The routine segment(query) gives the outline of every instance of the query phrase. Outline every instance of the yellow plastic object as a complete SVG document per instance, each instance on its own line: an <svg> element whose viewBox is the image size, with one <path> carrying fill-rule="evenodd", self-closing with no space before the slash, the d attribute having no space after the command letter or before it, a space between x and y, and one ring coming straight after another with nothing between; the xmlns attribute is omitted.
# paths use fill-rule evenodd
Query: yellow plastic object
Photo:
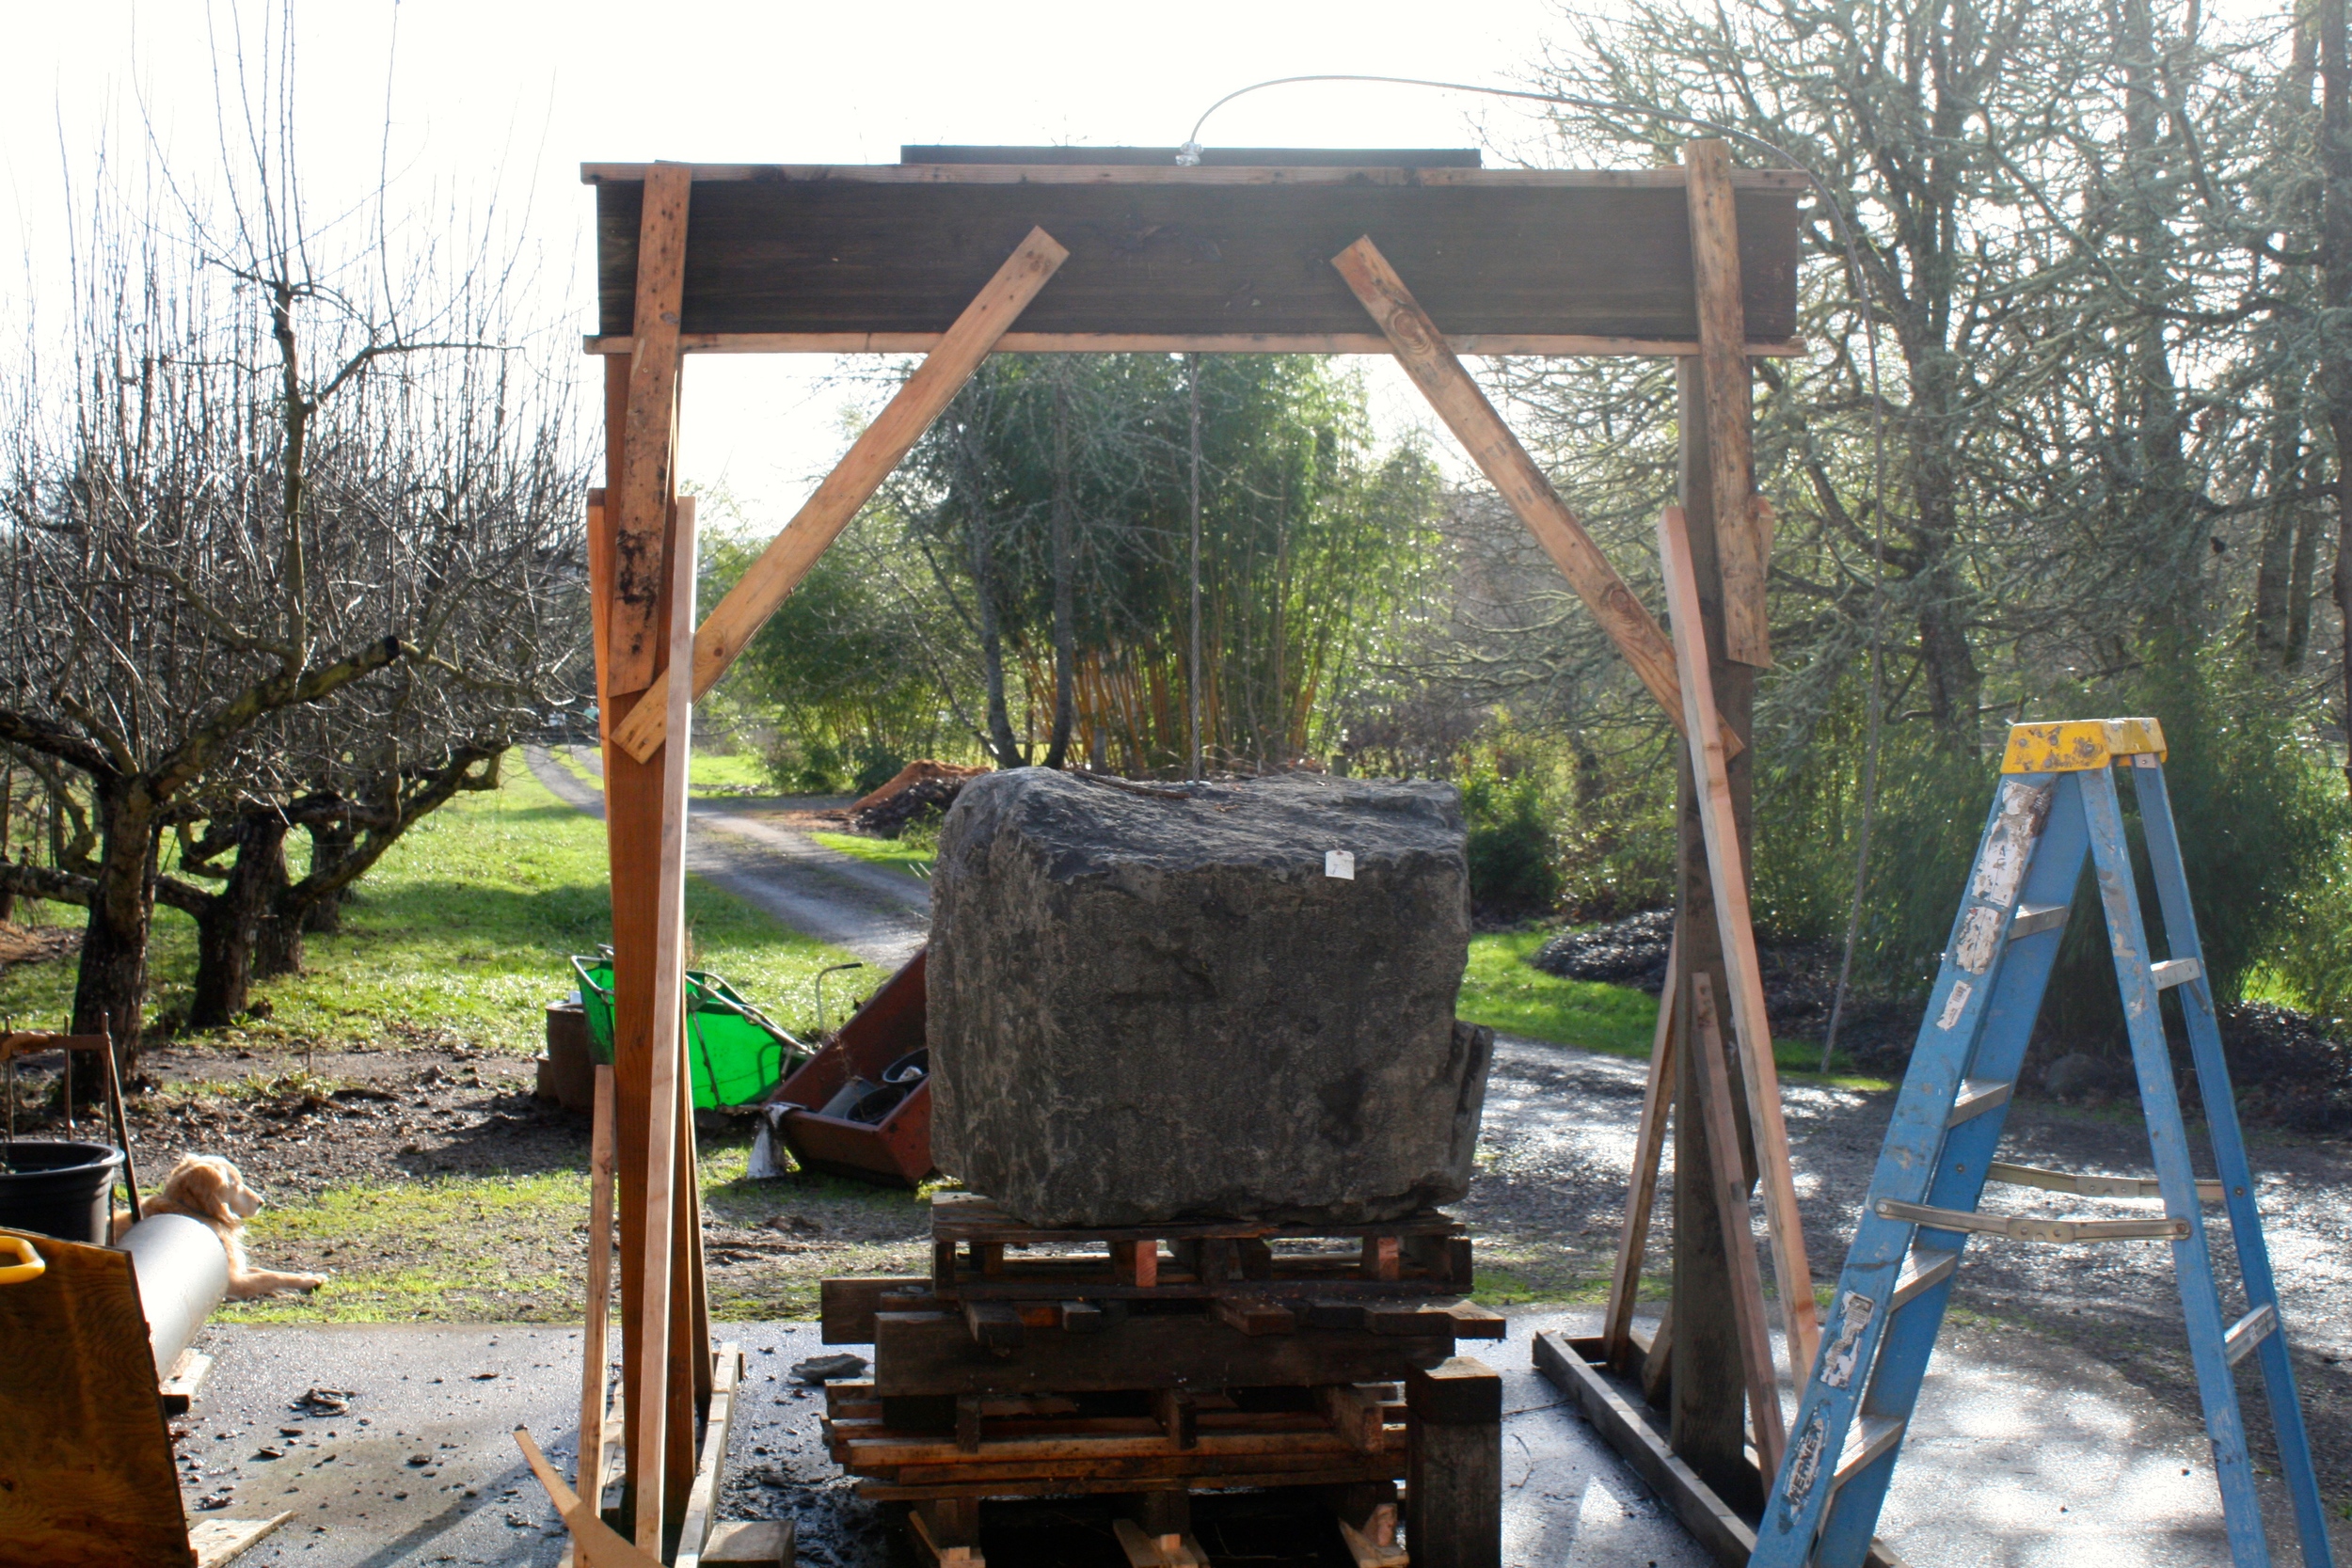
<svg viewBox="0 0 2352 1568"><path fill-rule="evenodd" d="M0 1286L27 1282L40 1276L45 1272L46 1265L28 1238L18 1234L0 1232L0 1252L12 1252L19 1260L14 1264L0 1266Z"/></svg>
<svg viewBox="0 0 2352 1568"><path fill-rule="evenodd" d="M2012 724L2001 768L2006 775L2095 770L2121 759L2152 756L2160 765L2169 754L2159 721L2151 717Z"/></svg>

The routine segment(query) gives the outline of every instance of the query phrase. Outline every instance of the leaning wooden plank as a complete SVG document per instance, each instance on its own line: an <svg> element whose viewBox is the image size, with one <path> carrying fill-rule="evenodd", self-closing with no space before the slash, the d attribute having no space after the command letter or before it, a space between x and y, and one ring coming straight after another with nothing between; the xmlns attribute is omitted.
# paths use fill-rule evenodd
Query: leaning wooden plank
<svg viewBox="0 0 2352 1568"><path fill-rule="evenodd" d="M1679 961L1678 942L1670 942L1629 1192L1601 1338L1609 1347L1612 1365L1621 1363L1626 1356L1660 1171L1674 1085L1672 1007L1677 986Z"/></svg>
<svg viewBox="0 0 2352 1568"><path fill-rule="evenodd" d="M290 1513L280 1513L262 1520L206 1519L190 1524L189 1545L199 1568L222 1568L294 1515Z"/></svg>
<svg viewBox="0 0 2352 1568"><path fill-rule="evenodd" d="M694 640L692 696L708 690L991 353L1001 336L1053 276L1069 252L1041 229L1033 229L927 357L811 497L720 603ZM667 700L649 692L615 732L618 742L641 760L649 757L662 736Z"/></svg>
<svg viewBox="0 0 2352 1568"><path fill-rule="evenodd" d="M656 1551L644 1550L619 1535L602 1521L590 1499L583 1499L565 1483L525 1428L517 1427L513 1433L522 1452L571 1534L574 1561L581 1568L665 1568Z"/></svg>
<svg viewBox="0 0 2352 1568"><path fill-rule="evenodd" d="M612 1236L615 1141L613 1069L600 1063L594 1069L587 1275L576 1487L590 1497L601 1500L610 1384L609 1306L612 1284Z"/></svg>
<svg viewBox="0 0 2352 1568"><path fill-rule="evenodd" d="M680 1532L673 1568L699 1568L712 1523L721 1475L725 1463L742 1360L739 1345L733 1340L723 1343L714 1358L712 1385L701 1456Z"/></svg>
<svg viewBox="0 0 2352 1568"><path fill-rule="evenodd" d="M664 578L662 539L675 483L675 431L688 210L692 180L691 166L658 162L647 170L640 223L634 309L634 342L623 437L627 455L618 510L609 632L608 686L615 692L640 691L652 684L657 662L658 616Z"/></svg>
<svg viewBox="0 0 2352 1568"><path fill-rule="evenodd" d="M1408 289L1367 235L1339 254L1332 262L1390 340L1396 356L1463 446L1552 560L1678 729L1684 726L1686 701L1677 680L1674 649L1663 631L1600 551L1463 367ZM1726 753L1737 753L1740 743L1726 727L1717 726Z"/></svg>
<svg viewBox="0 0 2352 1568"><path fill-rule="evenodd" d="M1738 228L1728 145L1718 138L1687 142L1683 148L1700 346L1698 368L1706 412L1706 440L1723 591L1722 617L1726 658L1759 668L1770 664L1766 587L1768 551L1755 509L1751 442L1749 366L1746 362Z"/></svg>
<svg viewBox="0 0 2352 1568"><path fill-rule="evenodd" d="M1722 749L1710 742L1690 747L1719 931L1746 1091L1797 1394L1801 1399L1813 1366L1819 1337L1817 1311L1797 1205L1787 1132L1750 916L1745 868ZM1668 505L1661 514L1659 530L1671 621L1684 679L1685 699L1694 725L1698 715L1712 710L1712 689L1695 579L1680 507Z"/></svg>
<svg viewBox="0 0 2352 1568"><path fill-rule="evenodd" d="M1692 1034L1697 1055L1695 1078L1708 1141L1711 1169L1706 1175L1712 1183L1731 1279L1732 1307L1760 1470L1777 1476L1787 1432L1778 1396L1759 1260L1756 1254L1732 1105L1732 1094L1709 976L1701 971L1692 975Z"/></svg>
<svg viewBox="0 0 2352 1568"><path fill-rule="evenodd" d="M660 1391L671 1387L673 1283L683 1007L685 851L689 806L687 773L691 742L691 653L696 561L695 514L691 498L681 498L676 506L672 567L669 656L664 683L669 698L661 760L662 787L651 1037L646 1094L645 1189L641 1257L632 1260L641 1275L637 1377L648 1418L636 1422L638 1449L629 1456L635 1490L635 1538L646 1550L659 1553L664 1527L665 1426Z"/></svg>

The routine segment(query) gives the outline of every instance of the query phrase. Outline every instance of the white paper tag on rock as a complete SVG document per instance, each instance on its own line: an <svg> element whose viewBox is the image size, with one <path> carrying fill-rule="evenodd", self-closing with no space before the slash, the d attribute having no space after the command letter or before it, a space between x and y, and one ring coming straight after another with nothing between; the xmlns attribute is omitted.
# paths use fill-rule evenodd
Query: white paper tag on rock
<svg viewBox="0 0 2352 1568"><path fill-rule="evenodd" d="M1352 851L1335 849L1327 851L1325 862L1325 873L1327 877L1344 879L1353 879L1355 876L1355 860Z"/></svg>

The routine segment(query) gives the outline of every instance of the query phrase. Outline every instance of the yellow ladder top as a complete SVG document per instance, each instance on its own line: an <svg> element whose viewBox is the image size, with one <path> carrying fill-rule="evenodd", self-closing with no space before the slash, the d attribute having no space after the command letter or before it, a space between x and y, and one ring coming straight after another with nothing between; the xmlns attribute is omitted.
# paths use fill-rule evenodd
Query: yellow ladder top
<svg viewBox="0 0 2352 1568"><path fill-rule="evenodd" d="M2104 768L2118 759L2149 756L2161 764L2169 754L2159 721L2151 716L2011 725L2001 769L2006 774L2083 771Z"/></svg>

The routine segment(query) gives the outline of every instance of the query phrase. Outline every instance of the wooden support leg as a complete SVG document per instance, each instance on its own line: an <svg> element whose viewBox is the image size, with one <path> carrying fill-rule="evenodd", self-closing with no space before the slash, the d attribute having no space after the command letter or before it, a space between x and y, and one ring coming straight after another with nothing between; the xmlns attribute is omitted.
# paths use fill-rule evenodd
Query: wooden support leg
<svg viewBox="0 0 2352 1568"><path fill-rule="evenodd" d="M1120 1498L1120 1513L1150 1537L1182 1536L1189 1533L1191 1528L1190 1494L1180 1488L1132 1494Z"/></svg>
<svg viewBox="0 0 2352 1568"><path fill-rule="evenodd" d="M1670 942L1664 986L1661 992L1628 1197L1601 1336L1612 1364L1623 1372L1630 1368L1632 1349L1629 1338L1674 1090L1673 1006L1678 982L1678 949Z"/></svg>
<svg viewBox="0 0 2352 1568"><path fill-rule="evenodd" d="M594 1069L586 1303L577 1465L574 1485L593 1509L600 1507L609 1401L609 1307L612 1279L612 1221L615 1141L613 1072L608 1064Z"/></svg>
<svg viewBox="0 0 2352 1568"><path fill-rule="evenodd" d="M1693 1039L1696 1046L1701 1109L1708 1121L1712 1180L1724 1248L1731 1269L1731 1304L1740 1342L1749 1411L1762 1473L1777 1475L1785 1439L1785 1426L1779 1402L1758 1259L1748 1209L1748 1187L1740 1165L1729 1075L1716 1017L1711 981L1706 974L1692 975Z"/></svg>
<svg viewBox="0 0 2352 1568"><path fill-rule="evenodd" d="M1406 1384L1409 1433L1407 1494L1408 1542L1414 1568L1501 1568L1502 1406L1500 1376L1476 1359L1455 1356L1428 1370L1413 1370Z"/></svg>
<svg viewBox="0 0 2352 1568"><path fill-rule="evenodd" d="M979 1500L969 1497L925 1499L914 1504L911 1522L917 1537L940 1568L986 1568L979 1544Z"/></svg>

